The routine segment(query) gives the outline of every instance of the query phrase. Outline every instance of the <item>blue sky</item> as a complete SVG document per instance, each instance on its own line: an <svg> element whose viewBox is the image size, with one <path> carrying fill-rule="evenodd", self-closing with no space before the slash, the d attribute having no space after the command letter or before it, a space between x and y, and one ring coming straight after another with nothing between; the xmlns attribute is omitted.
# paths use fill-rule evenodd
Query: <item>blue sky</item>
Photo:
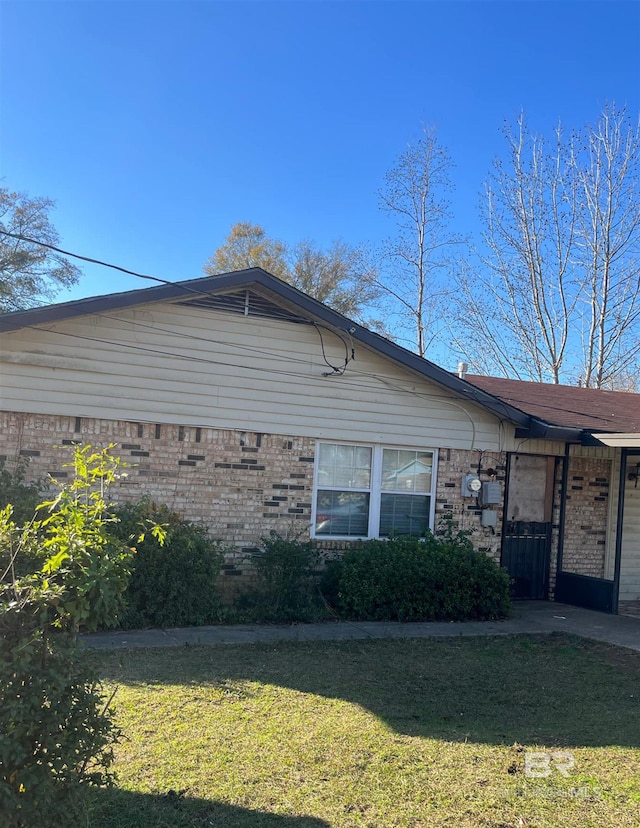
<svg viewBox="0 0 640 828"><path fill-rule="evenodd" d="M570 128L595 120L607 100L640 110L640 3L632 2L242 2L5 2L0 3L1 101L0 170L5 186L57 201L52 217L65 248L169 280L199 277L204 260L221 244L231 225L241 219L262 224L270 234L292 243L308 237L324 245L335 239L375 246L393 230L376 202L384 173L424 124L434 125L456 163L453 230L476 233L479 196L493 158L504 149L500 132L505 119L512 122L523 108L534 131L550 130L559 117ZM87 265L79 285L59 300L128 289L149 284Z"/></svg>

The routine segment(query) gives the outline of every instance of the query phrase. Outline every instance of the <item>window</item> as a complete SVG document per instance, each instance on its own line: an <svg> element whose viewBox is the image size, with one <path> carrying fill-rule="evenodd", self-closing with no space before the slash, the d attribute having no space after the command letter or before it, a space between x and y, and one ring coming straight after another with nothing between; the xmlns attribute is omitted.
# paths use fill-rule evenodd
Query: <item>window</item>
<svg viewBox="0 0 640 828"><path fill-rule="evenodd" d="M433 517L436 451L349 444L319 443L317 447L315 491L313 518L313 536L318 537L365 538L404 535L422 537L433 524Z"/></svg>

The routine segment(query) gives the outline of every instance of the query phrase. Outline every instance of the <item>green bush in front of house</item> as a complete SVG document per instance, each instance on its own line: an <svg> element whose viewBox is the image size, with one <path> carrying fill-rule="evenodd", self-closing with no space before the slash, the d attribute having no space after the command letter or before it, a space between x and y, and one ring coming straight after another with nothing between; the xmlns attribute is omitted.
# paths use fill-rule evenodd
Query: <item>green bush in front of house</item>
<svg viewBox="0 0 640 828"><path fill-rule="evenodd" d="M508 573L484 554L474 551L468 539L461 536L438 538L431 535L423 540L400 537L386 541L374 540L363 542L347 550L341 560L329 564L323 583L323 589L328 600L342 617L355 620L389 621L486 620L507 617L510 609Z"/></svg>
<svg viewBox="0 0 640 828"><path fill-rule="evenodd" d="M18 526L23 526L32 520L37 507L43 499L43 494L48 487L47 481L43 480L26 482L28 467L28 459L21 456L11 469L7 467L6 461L0 461L0 508L4 508L8 505L12 504L12 521Z"/></svg>
<svg viewBox="0 0 640 828"><path fill-rule="evenodd" d="M45 498L44 493L48 487L47 481L41 480L27 483L28 458L19 458L18 462L8 467L5 461L0 461L0 509L4 509L11 504L11 521L17 527L23 528L33 521L37 507ZM34 543L24 547L21 551L21 555L13 560L5 544L0 541L0 581L9 582L13 578L20 577L39 571L47 556L46 551L39 545Z"/></svg>
<svg viewBox="0 0 640 828"><path fill-rule="evenodd" d="M301 541L284 537L272 531L268 537L262 538L262 546L253 553L252 562L256 577L255 586L240 596L234 609L237 619L252 622L283 623L296 621L301 622L317 621L326 617L327 612L318 588L319 554L314 541Z"/></svg>
<svg viewBox="0 0 640 828"><path fill-rule="evenodd" d="M114 536L135 548L131 574L125 595L126 609L119 625L124 628L147 627L172 627L211 624L220 620L221 605L218 584L223 554L221 543L209 536L205 525L188 521L167 506L155 504L150 499L143 499L137 503L120 505L113 510L117 522L112 525L111 531ZM167 532L162 544L146 528L152 525L160 526Z"/></svg>

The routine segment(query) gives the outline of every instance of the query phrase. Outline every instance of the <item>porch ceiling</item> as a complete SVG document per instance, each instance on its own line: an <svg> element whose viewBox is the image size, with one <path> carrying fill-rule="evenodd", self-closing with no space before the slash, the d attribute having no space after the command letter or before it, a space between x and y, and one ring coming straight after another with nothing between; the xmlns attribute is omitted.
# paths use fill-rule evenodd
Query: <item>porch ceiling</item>
<svg viewBox="0 0 640 828"><path fill-rule="evenodd" d="M619 448L636 448L640 449L640 433L591 433L594 438L604 445Z"/></svg>

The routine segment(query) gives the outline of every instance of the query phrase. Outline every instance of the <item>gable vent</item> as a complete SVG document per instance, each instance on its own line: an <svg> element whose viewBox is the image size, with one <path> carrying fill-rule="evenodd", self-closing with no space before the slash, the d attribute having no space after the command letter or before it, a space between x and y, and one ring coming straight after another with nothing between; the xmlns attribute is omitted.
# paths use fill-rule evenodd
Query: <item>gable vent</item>
<svg viewBox="0 0 640 828"><path fill-rule="evenodd" d="M205 295L192 299L175 303L181 305L231 313L236 315L251 316L309 324L309 320L303 318L257 294L247 290L232 293Z"/></svg>

